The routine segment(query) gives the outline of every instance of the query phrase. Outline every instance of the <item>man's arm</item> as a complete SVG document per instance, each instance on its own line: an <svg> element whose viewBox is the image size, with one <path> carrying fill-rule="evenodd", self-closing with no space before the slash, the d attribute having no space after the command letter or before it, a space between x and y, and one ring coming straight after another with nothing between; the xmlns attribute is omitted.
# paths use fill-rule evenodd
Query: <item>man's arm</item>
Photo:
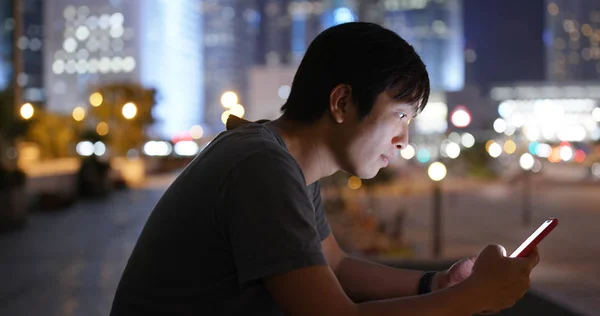
<svg viewBox="0 0 600 316"><path fill-rule="evenodd" d="M271 275L263 279L267 289L286 315L333 315L368 316L375 315L382 316L395 315L448 316L471 315L485 311L497 311L510 307L525 294L529 286L529 274L539 261L539 255L535 253L526 258L509 258L505 256L501 246L490 245L481 252L469 278L453 286L425 295L374 301L356 304L345 294L330 265L316 265L295 270L285 273Z"/></svg>
<svg viewBox="0 0 600 316"><path fill-rule="evenodd" d="M339 246L332 233L322 243L323 251L339 282L347 295L355 302L361 302L386 299L416 295L418 294L418 283L423 273L422 271L401 269L393 268L367 261L347 256ZM437 285L440 277L443 277L443 273L437 273L434 277L432 288L437 290Z"/></svg>
<svg viewBox="0 0 600 316"><path fill-rule="evenodd" d="M463 316L472 315L479 312L485 308L484 299L478 299L477 285L465 282L453 287L425 295L356 304L350 300L343 290L330 267L326 266L313 266L266 278L265 283L266 287L286 315L290 315L367 316L376 315L380 316L395 315L448 316Z"/></svg>

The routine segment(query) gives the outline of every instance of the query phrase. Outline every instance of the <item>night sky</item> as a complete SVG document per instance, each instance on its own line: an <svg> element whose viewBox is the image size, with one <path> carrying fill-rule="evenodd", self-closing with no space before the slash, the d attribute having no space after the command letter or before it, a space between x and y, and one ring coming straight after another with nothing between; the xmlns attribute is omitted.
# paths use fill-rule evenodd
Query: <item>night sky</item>
<svg viewBox="0 0 600 316"><path fill-rule="evenodd" d="M475 50L477 54L477 60L472 64L467 65L467 75L466 79L469 84L476 84L487 90L492 83L507 83L517 81L539 81L544 79L545 75L544 65L545 51L543 44L543 37L545 8L543 0L464 0L464 6L465 46Z"/></svg>

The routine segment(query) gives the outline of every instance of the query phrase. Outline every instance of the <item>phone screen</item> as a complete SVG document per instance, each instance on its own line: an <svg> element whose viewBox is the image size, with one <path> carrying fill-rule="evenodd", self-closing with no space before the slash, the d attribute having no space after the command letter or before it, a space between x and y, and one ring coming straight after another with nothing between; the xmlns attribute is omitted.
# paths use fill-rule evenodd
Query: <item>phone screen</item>
<svg viewBox="0 0 600 316"><path fill-rule="evenodd" d="M509 256L513 258L517 257L525 250L531 245L531 248L535 247L556 225L557 221L556 219L548 219L531 235Z"/></svg>

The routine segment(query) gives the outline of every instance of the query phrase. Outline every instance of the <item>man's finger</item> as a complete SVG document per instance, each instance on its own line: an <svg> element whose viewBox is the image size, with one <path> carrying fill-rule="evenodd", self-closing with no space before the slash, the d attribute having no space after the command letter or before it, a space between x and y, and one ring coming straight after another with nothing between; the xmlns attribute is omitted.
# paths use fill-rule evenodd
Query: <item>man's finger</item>
<svg viewBox="0 0 600 316"><path fill-rule="evenodd" d="M540 256L537 247L532 251L532 253L526 258L529 259L529 269L531 270L539 263L540 259Z"/></svg>

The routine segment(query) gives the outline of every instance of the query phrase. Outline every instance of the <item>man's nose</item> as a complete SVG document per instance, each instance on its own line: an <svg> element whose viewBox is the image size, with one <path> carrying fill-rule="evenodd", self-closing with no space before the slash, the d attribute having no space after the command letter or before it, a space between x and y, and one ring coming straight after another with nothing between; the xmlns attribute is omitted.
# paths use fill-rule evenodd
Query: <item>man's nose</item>
<svg viewBox="0 0 600 316"><path fill-rule="evenodd" d="M409 134L408 130L403 130L402 133L395 137L394 137L392 141L394 146L398 149L401 150L407 147L409 138Z"/></svg>

